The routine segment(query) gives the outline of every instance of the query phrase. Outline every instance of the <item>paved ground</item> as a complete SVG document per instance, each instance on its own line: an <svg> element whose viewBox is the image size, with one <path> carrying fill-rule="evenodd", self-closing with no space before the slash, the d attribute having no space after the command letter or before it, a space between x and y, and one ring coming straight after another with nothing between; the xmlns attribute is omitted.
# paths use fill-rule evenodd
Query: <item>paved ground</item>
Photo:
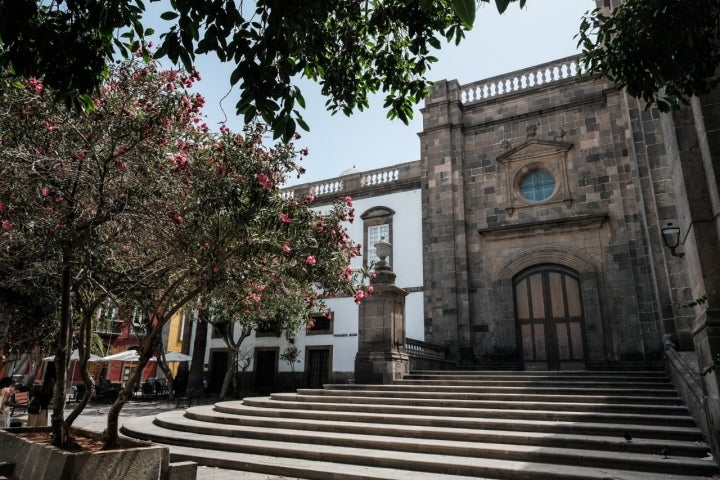
<svg viewBox="0 0 720 480"><path fill-rule="evenodd" d="M272 475L243 472L207 467L198 467L197 480L295 480L295 478L283 477ZM164 411L174 409L175 404L164 401L132 401L123 407L120 416L120 426L126 418L151 415ZM75 422L74 426L94 431L101 432L106 428L106 415L110 406L106 404L89 404ZM65 408L68 414L73 410L75 404L70 404ZM27 418L25 415L13 418L26 422ZM212 403L212 400L203 399L198 403Z"/></svg>

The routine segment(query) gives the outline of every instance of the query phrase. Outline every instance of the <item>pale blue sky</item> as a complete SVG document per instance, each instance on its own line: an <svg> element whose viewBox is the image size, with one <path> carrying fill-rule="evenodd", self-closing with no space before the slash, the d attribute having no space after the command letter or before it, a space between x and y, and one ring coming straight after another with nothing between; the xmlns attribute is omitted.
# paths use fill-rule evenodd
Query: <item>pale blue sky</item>
<svg viewBox="0 0 720 480"><path fill-rule="evenodd" d="M436 54L440 61L433 65L429 78L433 80L455 79L464 84L572 55L578 52L575 38L582 14L596 6L594 0L528 0L525 8L521 10L516 4L510 6L505 14L499 16L494 5L482 3L473 29L459 46L449 44ZM420 149L417 135L422 129L421 104L417 106L414 118L409 125L386 119L382 94L372 99L369 109L349 117L339 114L333 116L324 110L325 99L320 96L318 87L310 82L301 82L301 88L308 104L303 116L310 127L311 132L301 132L302 138L295 143L300 148L309 148L310 154L301 162L308 172L299 179L291 178L288 185L315 181L335 177L342 171L353 166L363 171L419 159ZM197 67L203 79L196 87L207 99L205 110L208 125L215 129L225 118L221 110L226 111L228 127L236 131L242 129L242 119L234 115L237 92L232 92L221 102L222 97L228 92L230 66L220 64L214 57L198 58ZM157 30L162 31L163 27L158 25Z"/></svg>

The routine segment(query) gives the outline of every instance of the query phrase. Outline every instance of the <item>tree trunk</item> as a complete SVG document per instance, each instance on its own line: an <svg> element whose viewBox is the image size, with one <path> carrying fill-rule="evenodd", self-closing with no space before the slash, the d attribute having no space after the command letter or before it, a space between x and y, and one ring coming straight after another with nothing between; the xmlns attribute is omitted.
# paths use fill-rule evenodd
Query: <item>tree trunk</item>
<svg viewBox="0 0 720 480"><path fill-rule="evenodd" d="M231 382L233 382L233 386L235 386L235 373L237 369L238 345L237 347L228 349L230 354L226 368L226 372L224 378L220 394L220 399L225 399L227 395Z"/></svg>
<svg viewBox="0 0 720 480"><path fill-rule="evenodd" d="M119 432L119 415L124 405L133 397L133 393L141 378L144 369L152 355L152 349L148 348L144 348L140 356L137 367L129 378L124 387L120 392L117 399L110 408L108 412L106 429L103 433L103 442L104 440L103 450L110 450L116 448L118 444Z"/></svg>
<svg viewBox="0 0 720 480"><path fill-rule="evenodd" d="M79 363L80 373L86 388L83 397L66 419L66 423L69 427L82 412L94 395L95 389L95 382L90 376L88 370L88 360L91 352L92 326L92 314L94 310L83 312L82 322L80 326L79 345Z"/></svg>
<svg viewBox="0 0 720 480"><path fill-rule="evenodd" d="M171 403L174 399L173 384L173 375L171 370L167 364L165 359L165 355L164 348L160 347L162 348L160 355L158 357L158 365L163 372L166 378L166 382L168 386L168 399Z"/></svg>
<svg viewBox="0 0 720 480"><path fill-rule="evenodd" d="M71 445L73 441L70 435L68 426L64 420L64 411L66 400L65 396L66 390L66 375L68 364L68 353L71 347L72 333L71 286L72 279L71 254L63 251L61 282L61 294L60 325L57 349L55 355L56 379L53 397L53 409L51 418L52 434L52 445L61 448L66 448Z"/></svg>
<svg viewBox="0 0 720 480"><path fill-rule="evenodd" d="M200 387L204 373L204 357L206 348L208 323L204 321L198 321L196 324L196 330L192 356L192 360L188 377L188 381L187 388L197 391Z"/></svg>
<svg viewBox="0 0 720 480"><path fill-rule="evenodd" d="M32 367L30 372L26 376L23 380L23 384L27 386L32 386L37 375L42 365L42 357L44 356L44 352L38 347L37 347L32 350L31 355L31 363ZM0 364L0 371L2 370L2 366Z"/></svg>

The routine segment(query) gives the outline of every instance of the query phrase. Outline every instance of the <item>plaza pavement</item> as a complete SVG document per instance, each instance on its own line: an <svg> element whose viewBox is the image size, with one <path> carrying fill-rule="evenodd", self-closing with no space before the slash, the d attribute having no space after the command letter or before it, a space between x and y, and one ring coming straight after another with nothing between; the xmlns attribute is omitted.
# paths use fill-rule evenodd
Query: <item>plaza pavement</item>
<svg viewBox="0 0 720 480"><path fill-rule="evenodd" d="M286 477L264 474L198 466L197 480L296 480L296 477ZM158 401L141 401L133 400L125 405L121 411L119 420L120 426L127 418L153 415L163 411L173 410L176 402ZM87 429L93 431L102 432L105 428L107 419L106 415L110 407L110 404L100 404L90 403L72 425L76 427ZM212 403L213 399L201 399L193 404L199 405ZM66 417L75 406L74 402L66 405ZM27 415L13 417L14 420L20 420L25 424L27 420Z"/></svg>

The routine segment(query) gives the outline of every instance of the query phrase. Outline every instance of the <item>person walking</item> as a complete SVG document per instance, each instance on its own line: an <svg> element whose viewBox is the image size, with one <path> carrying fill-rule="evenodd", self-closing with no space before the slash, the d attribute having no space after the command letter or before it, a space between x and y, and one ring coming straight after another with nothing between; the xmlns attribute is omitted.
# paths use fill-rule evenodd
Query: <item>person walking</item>
<svg viewBox="0 0 720 480"><path fill-rule="evenodd" d="M48 426L48 415L49 405L52 400L54 383L52 379L43 383L42 388L35 388L32 393L31 401L28 407L28 416L27 425L28 427L39 426Z"/></svg>
<svg viewBox="0 0 720 480"><path fill-rule="evenodd" d="M15 391L15 381L10 377L4 377L0 382L0 427L5 428L9 428L11 419L10 406L11 398Z"/></svg>

